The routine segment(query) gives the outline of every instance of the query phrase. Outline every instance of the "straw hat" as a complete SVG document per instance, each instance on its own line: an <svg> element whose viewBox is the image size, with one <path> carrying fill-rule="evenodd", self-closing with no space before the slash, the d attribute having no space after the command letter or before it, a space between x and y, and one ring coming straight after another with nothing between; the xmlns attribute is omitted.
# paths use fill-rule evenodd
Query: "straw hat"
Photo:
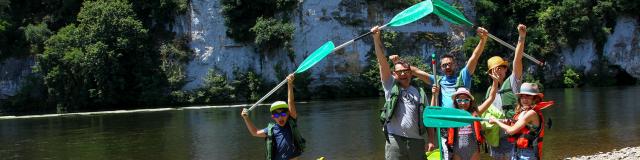
<svg viewBox="0 0 640 160"><path fill-rule="evenodd" d="M489 59L488 60L487 62L488 70L490 70L496 67L501 66L508 66L509 64L509 63L500 57L498 56L494 56Z"/></svg>

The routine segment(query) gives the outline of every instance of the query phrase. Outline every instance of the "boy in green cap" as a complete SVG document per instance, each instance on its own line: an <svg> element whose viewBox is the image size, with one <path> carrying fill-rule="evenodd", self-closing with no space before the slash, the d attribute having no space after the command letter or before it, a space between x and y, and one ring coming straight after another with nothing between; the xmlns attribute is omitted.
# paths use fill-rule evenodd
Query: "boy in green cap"
<svg viewBox="0 0 640 160"><path fill-rule="evenodd" d="M288 82L288 104L283 101L276 101L270 106L271 117L276 123L270 122L266 128L258 130L248 116L248 111L245 107L241 114L248 129L252 136L264 138L266 139L266 160L281 160L298 159L298 158L304 150L305 145L305 141L301 136L297 128L297 114L294 100L293 89L294 74L290 74L287 78Z"/></svg>

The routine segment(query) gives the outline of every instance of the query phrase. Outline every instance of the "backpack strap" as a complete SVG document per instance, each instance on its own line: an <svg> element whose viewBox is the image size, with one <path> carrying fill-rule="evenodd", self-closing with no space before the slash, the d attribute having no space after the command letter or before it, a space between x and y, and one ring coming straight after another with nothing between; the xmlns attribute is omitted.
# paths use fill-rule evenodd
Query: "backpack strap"
<svg viewBox="0 0 640 160"><path fill-rule="evenodd" d="M273 142L273 128L275 125L275 123L269 123L266 129L267 130L266 134L267 136L265 137L266 143L266 153L265 155L267 160L271 160L273 156L275 144Z"/></svg>

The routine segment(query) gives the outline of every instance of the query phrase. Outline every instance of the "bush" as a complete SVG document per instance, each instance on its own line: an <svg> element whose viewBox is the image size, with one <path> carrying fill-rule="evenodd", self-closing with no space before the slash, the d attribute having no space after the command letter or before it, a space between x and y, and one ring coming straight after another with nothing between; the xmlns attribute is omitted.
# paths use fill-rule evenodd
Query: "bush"
<svg viewBox="0 0 640 160"><path fill-rule="evenodd" d="M263 93L262 85L264 80L260 77L262 76L251 71L245 72L244 73L236 70L235 72L234 70L235 80L230 83L235 89L236 100L245 101L257 101Z"/></svg>
<svg viewBox="0 0 640 160"><path fill-rule="evenodd" d="M271 18L265 18L261 17L257 19L255 26L249 30L256 35L254 42L262 51L269 51L275 48L278 48L284 46L290 48L292 43L290 42L293 38L293 33L295 29L291 23L286 23L282 21Z"/></svg>
<svg viewBox="0 0 640 160"><path fill-rule="evenodd" d="M160 45L159 53L160 53L161 68L169 84L169 88L173 91L178 90L186 83L186 63L190 62L192 52L187 43L186 37L173 39L170 43L164 42Z"/></svg>
<svg viewBox="0 0 640 160"><path fill-rule="evenodd" d="M222 103L227 102L231 102L235 97L235 88L228 83L226 77L215 70L211 68L204 79L203 87L200 88L191 93L192 95L189 101L192 103L203 104Z"/></svg>
<svg viewBox="0 0 640 160"><path fill-rule="evenodd" d="M577 73L571 68L565 67L564 72L563 70L564 83L565 87L572 88L578 87L580 83L580 75Z"/></svg>
<svg viewBox="0 0 640 160"><path fill-rule="evenodd" d="M249 42L254 41L256 36L254 32L249 30L254 27L258 21L258 17L270 18L274 17L276 13L283 12L287 12L293 9L299 1L295 0L254 0L250 1L246 0L221 0L222 8L222 14L224 15L226 28L227 28L226 32L229 37L239 42Z"/></svg>

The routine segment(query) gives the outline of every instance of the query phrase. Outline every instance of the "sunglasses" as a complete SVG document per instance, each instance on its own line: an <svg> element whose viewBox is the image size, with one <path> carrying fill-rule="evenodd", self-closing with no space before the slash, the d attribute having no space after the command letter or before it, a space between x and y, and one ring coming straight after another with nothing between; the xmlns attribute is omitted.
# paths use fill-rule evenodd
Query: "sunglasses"
<svg viewBox="0 0 640 160"><path fill-rule="evenodd" d="M470 99L456 99L456 102L459 103L469 103L470 101Z"/></svg>
<svg viewBox="0 0 640 160"><path fill-rule="evenodd" d="M450 63L445 63L441 64L441 67L444 68L448 67L452 67L452 64Z"/></svg>
<svg viewBox="0 0 640 160"><path fill-rule="evenodd" d="M280 112L282 113L273 113L272 115L274 118L285 117L288 115L284 112Z"/></svg>
<svg viewBox="0 0 640 160"><path fill-rule="evenodd" d="M401 70L393 71L397 74L406 74L410 73L410 70L408 69L404 69L406 70Z"/></svg>

